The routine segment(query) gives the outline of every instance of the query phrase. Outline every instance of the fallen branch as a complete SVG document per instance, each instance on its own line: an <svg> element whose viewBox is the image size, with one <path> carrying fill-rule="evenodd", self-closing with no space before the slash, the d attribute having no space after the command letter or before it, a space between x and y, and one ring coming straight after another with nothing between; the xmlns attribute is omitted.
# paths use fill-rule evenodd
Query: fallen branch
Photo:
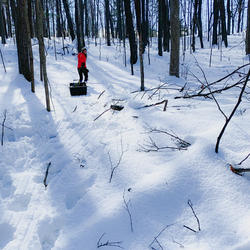
<svg viewBox="0 0 250 250"><path fill-rule="evenodd" d="M45 190L48 185L47 183L47 179L49 171L50 165L51 167L51 162L49 162L47 166L47 169L46 169L44 181L43 181L45 188Z"/></svg>
<svg viewBox="0 0 250 250"><path fill-rule="evenodd" d="M247 172L250 172L250 168L238 168L234 167L230 164L229 163L230 169L231 171L236 174L242 176L241 172L242 173Z"/></svg>
<svg viewBox="0 0 250 250"><path fill-rule="evenodd" d="M109 160L110 162L111 172L109 180L109 183L111 183L113 176L113 175L115 171L119 166L123 157L124 152L123 148L122 139L121 142L121 153L118 161L116 165L114 167L110 156L110 154L108 151Z"/></svg>
<svg viewBox="0 0 250 250"><path fill-rule="evenodd" d="M107 246L111 247L115 247L123 249L124 248L119 245L122 244L122 241L109 241L109 240L104 243L101 242L102 239L105 234L104 232L99 239L97 243L97 248L105 247Z"/></svg>
<svg viewBox="0 0 250 250"><path fill-rule="evenodd" d="M104 114L108 111L112 109L110 108L108 109L107 109L95 118L93 121L95 121Z"/></svg>
<svg viewBox="0 0 250 250"><path fill-rule="evenodd" d="M167 131L154 128L152 128L148 127L148 133L152 133L165 134L169 136L174 140L175 140L175 144L185 149L190 146L192 145L188 142L180 138L176 135L172 134Z"/></svg>
<svg viewBox="0 0 250 250"><path fill-rule="evenodd" d="M197 233L197 231L185 225L183 225L183 227L188 229L195 233Z"/></svg>
<svg viewBox="0 0 250 250"><path fill-rule="evenodd" d="M175 150L186 150L186 148L179 147L167 146L158 146L154 140L150 137L149 138L150 142L146 142L148 143L144 145L140 145L140 149L137 151L142 152L147 152L145 153L154 152L158 152L162 150L168 149Z"/></svg>
<svg viewBox="0 0 250 250"><path fill-rule="evenodd" d="M199 218L197 216L193 208L193 204L192 204L191 200L188 200L188 205L189 205L191 209L193 214L195 217L197 221L198 227L198 231L201 231Z"/></svg>
<svg viewBox="0 0 250 250"><path fill-rule="evenodd" d="M166 107L167 107L168 100L163 100L163 101L148 105L147 105L140 107L136 108L139 109L146 108L159 105L164 104L163 112L164 111L166 111Z"/></svg>
<svg viewBox="0 0 250 250"><path fill-rule="evenodd" d="M109 109L106 110L96 117L93 121L95 121L104 114L108 111L112 109L113 110L117 111L121 111L124 107L119 105L111 105Z"/></svg>
<svg viewBox="0 0 250 250"><path fill-rule="evenodd" d="M250 154L250 152L241 162L236 165L240 165L249 158Z"/></svg>
<svg viewBox="0 0 250 250"><path fill-rule="evenodd" d="M101 99L99 98L105 93L105 89L104 91L102 91L99 95L97 99Z"/></svg>
<svg viewBox="0 0 250 250"><path fill-rule="evenodd" d="M152 250L156 250L155 249L153 246L155 242L156 242L158 246L162 249L163 249L161 245L158 240L158 239L163 232L168 228L173 225L175 224L170 224L168 225L167 225L155 236L153 241L152 241L149 246Z"/></svg>
<svg viewBox="0 0 250 250"><path fill-rule="evenodd" d="M2 133L1 140L1 144L3 147L4 137L4 131L6 118L7 114L7 110L5 110L3 114L4 114L4 118L2 124Z"/></svg>
<svg viewBox="0 0 250 250"><path fill-rule="evenodd" d="M72 113L76 111L77 109L77 105L76 105L73 111L72 112Z"/></svg>
<svg viewBox="0 0 250 250"><path fill-rule="evenodd" d="M133 223L131 211L130 212L129 206L130 200L127 202L125 198L125 191L124 189L123 196L123 201L125 206L125 210L127 211L129 217L130 223L130 227L132 233L134 231L133 227Z"/></svg>

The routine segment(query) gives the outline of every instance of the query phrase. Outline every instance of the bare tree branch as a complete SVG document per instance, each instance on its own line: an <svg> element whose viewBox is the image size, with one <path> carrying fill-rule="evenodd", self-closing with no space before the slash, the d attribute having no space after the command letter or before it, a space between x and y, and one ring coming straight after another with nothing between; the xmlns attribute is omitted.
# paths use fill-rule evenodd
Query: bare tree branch
<svg viewBox="0 0 250 250"><path fill-rule="evenodd" d="M119 245L123 244L122 243L122 241L109 241L109 240L104 243L101 242L102 239L105 234L104 232L99 239L97 243L97 248L106 247L115 247L123 249L123 247Z"/></svg>
<svg viewBox="0 0 250 250"><path fill-rule="evenodd" d="M246 79L239 96L238 99L238 100L236 104L229 117L227 118L225 123L217 139L216 147L215 148L215 152L218 153L220 141L224 133L226 128L230 121L236 111L242 100L242 97L248 81L250 74L250 69L249 69Z"/></svg>
<svg viewBox="0 0 250 250"><path fill-rule="evenodd" d="M48 185L47 183L47 179L49 171L50 165L51 167L51 162L49 162L47 166L47 169L46 169L44 181L43 181L45 188L46 189Z"/></svg>
<svg viewBox="0 0 250 250"><path fill-rule="evenodd" d="M130 223L130 228L132 233L134 231L133 227L133 223L131 211L130 212L129 206L130 200L128 201L126 201L125 196L125 191L124 189L123 196L123 201L125 206L125 210L127 211L129 217Z"/></svg>
<svg viewBox="0 0 250 250"><path fill-rule="evenodd" d="M240 165L249 158L250 154L250 152L241 162L236 165Z"/></svg>
<svg viewBox="0 0 250 250"><path fill-rule="evenodd" d="M7 110L3 110L5 111L3 112L4 118L2 124L2 133L1 140L1 144L3 147L4 137L4 131L6 118L7 114Z"/></svg>

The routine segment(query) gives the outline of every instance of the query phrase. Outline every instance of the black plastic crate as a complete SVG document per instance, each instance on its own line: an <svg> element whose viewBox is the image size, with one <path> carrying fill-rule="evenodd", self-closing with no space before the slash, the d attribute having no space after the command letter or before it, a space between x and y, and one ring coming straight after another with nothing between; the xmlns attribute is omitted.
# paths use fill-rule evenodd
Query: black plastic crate
<svg viewBox="0 0 250 250"><path fill-rule="evenodd" d="M87 93L87 88L86 84L85 86L78 85L80 84L70 83L70 86L69 87L71 96L84 95L88 94Z"/></svg>

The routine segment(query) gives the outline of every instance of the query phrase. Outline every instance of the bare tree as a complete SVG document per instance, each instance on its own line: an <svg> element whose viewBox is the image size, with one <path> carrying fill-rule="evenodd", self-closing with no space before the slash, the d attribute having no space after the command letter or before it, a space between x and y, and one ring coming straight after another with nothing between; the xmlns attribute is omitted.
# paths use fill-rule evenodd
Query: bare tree
<svg viewBox="0 0 250 250"><path fill-rule="evenodd" d="M50 104L49 90L48 85L48 81L46 65L46 60L44 44L43 35L43 11L41 3L41 0L36 0L35 5L36 3L36 15L37 19L36 23L37 27L37 37L39 42L39 46L40 64L40 70L41 79L43 79L44 83L45 93L46 101L46 105L47 111L51 111Z"/></svg>

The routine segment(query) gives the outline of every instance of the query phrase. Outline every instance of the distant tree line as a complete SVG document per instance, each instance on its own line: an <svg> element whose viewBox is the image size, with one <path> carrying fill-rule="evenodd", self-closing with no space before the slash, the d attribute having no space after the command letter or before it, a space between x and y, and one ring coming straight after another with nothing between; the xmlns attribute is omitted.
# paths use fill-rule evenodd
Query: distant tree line
<svg viewBox="0 0 250 250"><path fill-rule="evenodd" d="M191 49L194 53L196 46L196 37L200 42L200 47L204 48L204 37L210 41L212 46L222 41L227 48L228 44L227 35L246 31L246 53L250 55L250 23L250 1L240 0L160 0L0 0L0 33L2 44L6 43L8 38L13 37L16 41L18 57L19 72L24 75L26 79L32 83L31 88L35 92L32 47L31 38L38 38L39 46L43 47L43 39L62 38L62 42L67 37L77 41L78 52L85 44L87 39L94 39L97 45L97 39L105 39L107 46L111 46L117 42L125 47L125 40L129 40L131 73L133 74L133 66L137 61L139 56L141 64L142 56L152 42L152 38L156 37L158 41L158 55L162 56L164 52L170 52L170 74L179 76L178 66L179 62L180 36L183 40L183 50ZM46 61L43 55L44 48L39 49L41 61L41 79L46 79L44 73L45 69L42 65Z"/></svg>

